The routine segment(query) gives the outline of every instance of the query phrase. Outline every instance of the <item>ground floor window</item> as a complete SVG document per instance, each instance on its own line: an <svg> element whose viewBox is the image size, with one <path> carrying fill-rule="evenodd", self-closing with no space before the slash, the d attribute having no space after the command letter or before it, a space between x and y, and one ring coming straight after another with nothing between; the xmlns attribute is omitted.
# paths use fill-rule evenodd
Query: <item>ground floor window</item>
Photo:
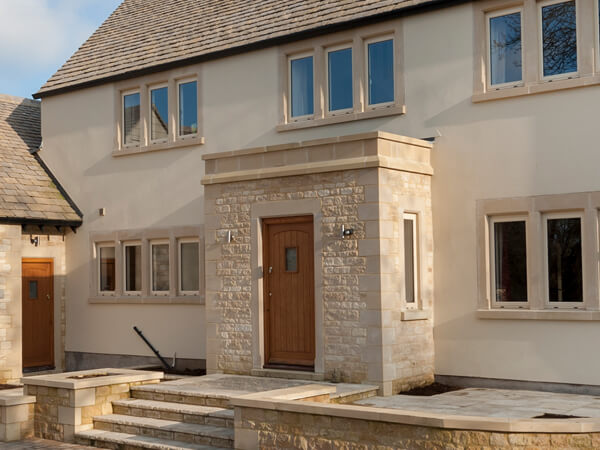
<svg viewBox="0 0 600 450"><path fill-rule="evenodd" d="M115 292L115 247L110 245L99 245L98 247L99 259L99 270L100 292Z"/></svg>
<svg viewBox="0 0 600 450"><path fill-rule="evenodd" d="M417 263L418 259L417 220L417 215L410 213L404 213L404 255L405 277L405 295L407 308L415 308L419 305L417 303L418 293L418 267Z"/></svg>
<svg viewBox="0 0 600 450"><path fill-rule="evenodd" d="M509 302L527 302L527 256L526 233L526 220L519 218L496 218L492 220L491 231L493 238L491 251L492 255L491 261L492 269L492 295L496 303Z"/></svg>

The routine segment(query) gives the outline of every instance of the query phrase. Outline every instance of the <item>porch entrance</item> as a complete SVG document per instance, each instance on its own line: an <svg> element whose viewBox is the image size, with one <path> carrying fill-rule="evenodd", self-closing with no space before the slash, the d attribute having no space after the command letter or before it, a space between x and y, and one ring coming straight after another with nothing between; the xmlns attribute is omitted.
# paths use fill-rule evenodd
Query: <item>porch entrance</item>
<svg viewBox="0 0 600 450"><path fill-rule="evenodd" d="M54 330L53 259L31 259L23 259L22 264L22 348L23 368L54 368Z"/></svg>
<svg viewBox="0 0 600 450"><path fill-rule="evenodd" d="M265 368L272 368L306 370L314 370L315 355L314 265L313 216L308 216L263 219L264 311L265 341Z"/></svg>

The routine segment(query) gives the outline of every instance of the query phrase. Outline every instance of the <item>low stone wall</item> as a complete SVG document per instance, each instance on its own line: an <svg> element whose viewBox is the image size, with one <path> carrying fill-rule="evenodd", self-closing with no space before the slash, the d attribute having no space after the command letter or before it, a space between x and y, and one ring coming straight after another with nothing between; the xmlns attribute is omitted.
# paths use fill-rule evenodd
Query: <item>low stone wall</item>
<svg viewBox="0 0 600 450"><path fill-rule="evenodd" d="M0 391L0 442L4 442L15 441L31 437L33 436L34 428L34 404L36 400L34 396L23 395L23 389L20 388L6 390Z"/></svg>
<svg viewBox="0 0 600 450"><path fill-rule="evenodd" d="M112 413L112 401L129 398L130 387L140 385L158 383L163 376L162 372L149 372L120 369L102 369L96 370L23 378L26 394L36 396L34 420L34 431L36 437L65 442L73 442L75 433L93 428L93 417ZM72 379L73 376L90 374L96 372L114 373L118 375L93 378Z"/></svg>

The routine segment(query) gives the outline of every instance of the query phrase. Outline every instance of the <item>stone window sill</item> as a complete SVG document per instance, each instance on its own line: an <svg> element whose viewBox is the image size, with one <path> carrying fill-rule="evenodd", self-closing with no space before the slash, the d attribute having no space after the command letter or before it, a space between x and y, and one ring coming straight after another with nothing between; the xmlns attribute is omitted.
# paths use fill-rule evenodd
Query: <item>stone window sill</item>
<svg viewBox="0 0 600 450"><path fill-rule="evenodd" d="M88 303L93 304L161 304L204 305L205 301L203 296L153 296L135 296L107 296L91 297L88 299Z"/></svg>
<svg viewBox="0 0 600 450"><path fill-rule="evenodd" d="M480 319L518 320L542 320L583 321L600 321L600 311L580 310L544 310L514 309L497 309L489 310L477 310L476 316Z"/></svg>
<svg viewBox="0 0 600 450"><path fill-rule="evenodd" d="M584 76L568 79L538 82L521 86L512 87L489 91L481 93L477 93L472 96L472 102L477 103L507 98L531 95L552 91L556 91L575 88L600 84L600 75L590 76Z"/></svg>
<svg viewBox="0 0 600 450"><path fill-rule="evenodd" d="M401 115L406 113L406 109L405 105L391 105L387 107L378 108L360 112L352 112L345 114L336 115L319 118L300 120L296 122L290 122L277 125L276 130L279 132L315 127L361 120L396 115Z"/></svg>
<svg viewBox="0 0 600 450"><path fill-rule="evenodd" d="M115 157L126 156L157 151L176 149L199 145L203 145L205 141L204 137L194 137L192 138L186 138L171 142L156 143L145 146L132 147L128 147L120 149L116 149L112 151L112 156Z"/></svg>
<svg viewBox="0 0 600 450"><path fill-rule="evenodd" d="M431 310L406 310L402 312L402 321L430 320L431 318Z"/></svg>

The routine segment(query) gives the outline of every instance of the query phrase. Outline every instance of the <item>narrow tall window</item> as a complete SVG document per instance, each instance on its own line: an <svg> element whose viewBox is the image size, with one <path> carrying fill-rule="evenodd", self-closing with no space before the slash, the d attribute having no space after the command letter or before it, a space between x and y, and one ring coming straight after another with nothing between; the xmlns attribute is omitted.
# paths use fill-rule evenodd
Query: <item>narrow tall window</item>
<svg viewBox="0 0 600 450"><path fill-rule="evenodd" d="M140 143L140 93L131 93L123 96L123 145L135 145Z"/></svg>
<svg viewBox="0 0 600 450"><path fill-rule="evenodd" d="M553 3L541 6L541 31L543 62L543 73L544 77L563 74L572 73L577 71L577 40L576 17L576 4L575 0Z"/></svg>
<svg viewBox="0 0 600 450"><path fill-rule="evenodd" d="M101 246L98 248L99 258L99 288L100 292L111 292L115 291L115 246Z"/></svg>
<svg viewBox="0 0 600 450"><path fill-rule="evenodd" d="M180 260L179 258L180 266L179 270L180 272L180 291L185 292L199 292L199 244L197 241L193 242L189 241L181 241L179 245Z"/></svg>
<svg viewBox="0 0 600 450"><path fill-rule="evenodd" d="M577 217L569 218L548 218L546 222L547 236L547 265L548 299L550 303L559 302L583 302L582 251L582 237L581 218Z"/></svg>
<svg viewBox="0 0 600 450"><path fill-rule="evenodd" d="M493 282L495 302L528 302L527 292L526 223L523 219L518 221L499 221L493 223Z"/></svg>
<svg viewBox="0 0 600 450"><path fill-rule="evenodd" d="M170 288L170 268L169 243L151 243L151 264L152 268L151 272L152 278L152 291L160 293L163 292L168 292Z"/></svg>
<svg viewBox="0 0 600 450"><path fill-rule="evenodd" d="M180 137L181 136L197 134L198 130L197 92L197 81L179 83L179 120L178 124Z"/></svg>
<svg viewBox="0 0 600 450"><path fill-rule="evenodd" d="M137 244L127 244L124 246L125 258L125 292L137 292L141 291L141 275L142 271L141 266L141 245Z"/></svg>
<svg viewBox="0 0 600 450"><path fill-rule="evenodd" d="M291 117L297 117L314 114L314 86L313 63L313 56L306 57L290 60L290 74L291 96Z"/></svg>
<svg viewBox="0 0 600 450"><path fill-rule="evenodd" d="M407 306L416 306L418 287L418 277L417 262L418 258L417 231L417 218L416 214L404 214L404 254L405 276L405 293Z"/></svg>
<svg viewBox="0 0 600 450"><path fill-rule="evenodd" d="M498 85L517 82L522 80L522 58L521 35L521 12L514 12L514 13L490 16L489 19L489 59L490 85Z"/></svg>
<svg viewBox="0 0 600 450"><path fill-rule="evenodd" d="M394 48L393 39L383 41L368 43L368 101L369 105L373 105L392 102L394 101Z"/></svg>
<svg viewBox="0 0 600 450"><path fill-rule="evenodd" d="M352 52L352 48L347 48L328 52L328 99L329 111L335 111L353 108L353 89Z"/></svg>
<svg viewBox="0 0 600 450"><path fill-rule="evenodd" d="M168 88L164 87L150 90L151 105L150 112L150 118L151 140L154 141L166 140L168 136Z"/></svg>

